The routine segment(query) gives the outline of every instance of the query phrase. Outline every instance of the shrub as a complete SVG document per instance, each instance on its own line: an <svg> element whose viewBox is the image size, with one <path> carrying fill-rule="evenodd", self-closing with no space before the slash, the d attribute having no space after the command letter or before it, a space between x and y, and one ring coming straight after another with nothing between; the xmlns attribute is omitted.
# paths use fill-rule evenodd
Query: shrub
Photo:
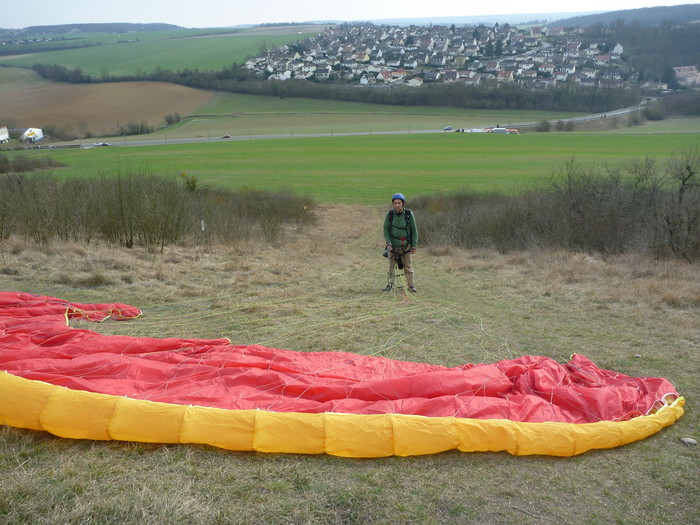
<svg viewBox="0 0 700 525"><path fill-rule="evenodd" d="M549 132L551 129L551 122L547 120L542 120L533 128L535 131L542 132Z"/></svg>
<svg viewBox="0 0 700 525"><path fill-rule="evenodd" d="M148 125L148 123L144 121L140 122L141 123L130 122L125 125L119 126L117 130L117 134L123 136L139 135L153 133L153 127Z"/></svg>
<svg viewBox="0 0 700 525"><path fill-rule="evenodd" d="M42 126L42 128L45 136L54 139L54 140L67 141L73 140L77 138L77 135L72 131L70 126L64 127L60 127L56 125L52 124L46 124Z"/></svg>
<svg viewBox="0 0 700 525"><path fill-rule="evenodd" d="M645 107L643 112L644 116L647 120L654 121L659 121L665 119L665 112L663 107L659 104L649 106Z"/></svg>
<svg viewBox="0 0 700 525"><path fill-rule="evenodd" d="M645 119L644 112L640 111L635 111L630 113L628 117L627 123L628 127L631 127L643 124Z"/></svg>
<svg viewBox="0 0 700 525"><path fill-rule="evenodd" d="M655 246L669 250L675 255L690 260L700 255L700 151L696 149L687 151L669 160L664 173L666 185L672 189L660 196L660 203L656 210L656 224L658 228Z"/></svg>
<svg viewBox="0 0 700 525"><path fill-rule="evenodd" d="M171 126L181 121L181 117L179 113L175 112L177 113L172 113L164 116L165 123L169 126Z"/></svg>
<svg viewBox="0 0 700 525"><path fill-rule="evenodd" d="M679 257L689 260L700 258L700 153L693 151L679 154L662 167L652 158L633 161L624 169L599 174L584 170L572 160L554 173L547 185L510 196L496 194L487 195L462 192L457 194L420 197L410 203L421 219L421 243L430 246L448 244L471 248L489 246L505 251L544 247L570 249L608 254L630 252Z"/></svg>
<svg viewBox="0 0 700 525"><path fill-rule="evenodd" d="M298 197L289 192L200 190L186 176L184 185L177 180L122 168L111 174L102 174L86 179L73 179L61 182L44 175L0 178L0 240L12 234L42 244L54 241L75 241L89 243L96 240L128 247L142 245L154 250L178 243L224 242L233 243L256 237L271 243L277 242L286 225L302 226L312 221L313 203L309 198Z"/></svg>
<svg viewBox="0 0 700 525"><path fill-rule="evenodd" d="M0 154L0 174L22 174L40 170L45 170L63 166L63 164L57 162L51 158L34 158L23 154L9 155L5 153Z"/></svg>

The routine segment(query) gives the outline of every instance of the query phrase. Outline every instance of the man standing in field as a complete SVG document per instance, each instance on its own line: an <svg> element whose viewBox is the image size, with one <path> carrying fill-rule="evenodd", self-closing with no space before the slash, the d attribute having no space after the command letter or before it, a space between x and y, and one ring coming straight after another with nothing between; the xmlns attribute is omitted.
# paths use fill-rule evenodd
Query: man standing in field
<svg viewBox="0 0 700 525"><path fill-rule="evenodd" d="M418 243L418 233L415 218L411 210L405 208L405 196L401 193L397 193L392 196L393 209L387 213L384 223L384 235L389 263L388 283L383 291L389 291L393 288L395 277L395 266L398 265L399 269L403 269L406 279L406 283L410 292L417 292L414 281L414 270L412 264L412 256L416 251Z"/></svg>

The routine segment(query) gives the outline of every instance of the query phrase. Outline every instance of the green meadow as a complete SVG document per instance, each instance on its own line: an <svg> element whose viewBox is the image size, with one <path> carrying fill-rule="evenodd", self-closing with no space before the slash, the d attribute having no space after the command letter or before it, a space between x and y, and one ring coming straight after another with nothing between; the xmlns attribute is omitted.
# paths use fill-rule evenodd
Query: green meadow
<svg viewBox="0 0 700 525"><path fill-rule="evenodd" d="M700 134L614 135L545 134L507 135L444 133L426 134L337 136L332 137L218 141L195 144L125 147L116 143L113 147L34 151L33 155L51 157L67 167L54 170L56 176L89 176L98 174L141 171L175 177L184 174L197 179L200 186L234 189L249 187L269 190L290 189L296 193L309 196L322 203L382 204L387 195L399 190L411 196L467 190L482 192L515 192L544 181L572 159L586 169L602 172L608 169L622 168L633 160L651 156L661 160L678 152L696 147L700 142Z"/></svg>
<svg viewBox="0 0 700 525"><path fill-rule="evenodd" d="M153 72L158 68L177 71L185 69L214 70L244 62L246 57L257 55L261 48L273 48L311 36L316 33L303 33L288 27L286 34L241 32L228 34L200 36L201 31L194 36L192 31L153 33L136 33L125 35L111 35L111 41L106 39L104 34L97 34L92 37L101 43L95 46L53 51L46 51L0 58L0 64L30 67L35 64L56 64L71 68L80 68L83 73L99 76L106 72L111 76L129 75L139 72L146 73ZM139 40L117 42L117 38Z"/></svg>
<svg viewBox="0 0 700 525"><path fill-rule="evenodd" d="M246 137L257 135L282 135L352 133L366 132L436 130L448 125L454 128L482 128L499 124L509 126L546 119L553 121L579 116L580 113L566 112L513 110L503 111L442 107L395 106L343 101L271 97L230 93L219 93L207 103L177 125L168 128L159 136L178 137L215 137L224 134Z"/></svg>
<svg viewBox="0 0 700 525"><path fill-rule="evenodd" d="M700 133L700 118L696 117L680 117L676 118L669 118L659 121L649 121L640 126L628 127L624 126L619 128L606 131L606 133L615 135L626 134L671 134Z"/></svg>
<svg viewBox="0 0 700 525"><path fill-rule="evenodd" d="M4 89L24 89L29 90L51 84L52 81L41 78L32 70L22 67L0 67L0 84Z"/></svg>
<svg viewBox="0 0 700 525"><path fill-rule="evenodd" d="M160 40L227 35L241 34L250 31L245 29L215 28L181 28L177 29L169 29L161 31L150 31L128 32L117 33L113 32L94 32L64 33L62 36L70 42L78 44L96 45L101 44L110 44L115 42L132 40L144 42ZM37 34L36 37L52 37L55 35L43 34ZM42 45L51 46L55 44L54 42L48 42Z"/></svg>

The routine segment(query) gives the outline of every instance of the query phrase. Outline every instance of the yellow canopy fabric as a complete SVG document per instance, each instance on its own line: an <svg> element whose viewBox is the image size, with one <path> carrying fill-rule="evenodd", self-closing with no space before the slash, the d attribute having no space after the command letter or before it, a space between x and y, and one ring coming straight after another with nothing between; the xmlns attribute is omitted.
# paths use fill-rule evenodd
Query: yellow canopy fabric
<svg viewBox="0 0 700 525"><path fill-rule="evenodd" d="M653 414L622 421L604 421L580 424L556 422L531 423L497 419L476 419L393 414L365 415L334 413L283 413L260 410L231 410L155 402L69 389L0 372L0 424L45 431L64 438L133 441L156 443L188 443L205 444L229 450L279 453L322 454L360 458L432 454L454 449L465 452L504 451L516 455L572 456L594 449L613 448L645 438L672 424L683 415L684 398L680 397L664 405Z"/></svg>

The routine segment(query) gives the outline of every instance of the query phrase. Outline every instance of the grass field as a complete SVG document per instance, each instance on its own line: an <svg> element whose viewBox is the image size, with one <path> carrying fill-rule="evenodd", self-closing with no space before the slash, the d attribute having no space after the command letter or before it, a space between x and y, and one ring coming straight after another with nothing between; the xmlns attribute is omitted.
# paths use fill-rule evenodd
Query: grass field
<svg viewBox="0 0 700 525"><path fill-rule="evenodd" d="M145 42L164 40L227 36L273 36L299 34L314 34L322 31L327 26L314 24L289 26L265 26L242 28L180 28L157 31L143 31L123 33L107 32L71 32L60 35L68 40L68 43L92 45L107 44L130 40ZM33 33L26 35L30 38L56 37L56 34ZM50 41L43 44L38 42L38 46L53 46L56 42Z"/></svg>
<svg viewBox="0 0 700 525"><path fill-rule="evenodd" d="M271 190L290 189L301 195L309 195L319 202L338 202L360 204L377 204L385 202L386 196L400 190L410 196L456 191L464 189L483 192L512 192L545 180L572 158L584 168L596 171L623 166L629 161L651 155L660 160L682 150L698 146L698 134L623 135L611 137L605 135L547 134L508 135L439 133L440 134L381 135L242 141L153 146L34 151L33 155L50 157L68 166L55 171L56 175L85 176L127 169L139 169L174 177L183 173L197 178L201 185L233 189L251 187Z"/></svg>
<svg viewBox="0 0 700 525"><path fill-rule="evenodd" d="M116 43L117 35L112 35L111 42L102 34L94 35L93 39L102 43L96 46L5 57L0 57L0 64L30 67L36 63L61 65L70 68L80 68L83 73L99 77L106 73L113 76L130 75L139 71L145 73L153 72L157 68L176 71L185 69L216 70L245 62L246 57L257 55L262 48L270 49L314 35L322 31L324 26L290 26L284 31L272 28L267 31L259 30L217 35L191 36L192 30L147 33L143 37L138 34L122 35L124 39L138 39L140 41Z"/></svg>
<svg viewBox="0 0 700 525"><path fill-rule="evenodd" d="M324 134L393 131L430 130L441 129L448 125L454 128L476 128L491 127L498 124L509 126L546 119L554 121L579 115L578 113L564 112L502 111L465 109L442 107L414 107L379 105L351 102L294 98L281 98L223 93L218 93L197 110L195 114L178 125L167 129L168 135L174 137L219 136L225 133L235 136L246 136L279 134L288 135L326 133Z"/></svg>
<svg viewBox="0 0 700 525"><path fill-rule="evenodd" d="M302 524L580 524L675 525L696 522L698 448L682 445L680 437L700 438L697 410L700 328L697 322L700 297L698 266L629 256L611 257L559 252L501 254L493 251L419 250L416 258L418 295L380 294L385 277L380 226L387 203L377 206L322 205L317 211L318 222L308 229L290 233L278 247L255 243L233 247L171 247L161 254L99 246L59 245L42 249L13 239L0 243L0 288L41 293L81 302L122 301L143 308L143 318L128 323L79 324L75 327L104 333L164 337L228 337L237 344L257 343L303 351L340 350L454 366L469 362L489 362L526 354L546 355L564 362L574 352L585 354L601 366L631 375L667 377L688 400L686 414L674 425L645 440L611 450L593 451L573 458L517 457L502 453L462 454L455 452L420 457L353 460L332 457L228 452L209 447L64 440L41 432L0 427L0 522L19 524L53 523L248 524L279 523ZM88 286L98 278L102 286Z"/></svg>
<svg viewBox="0 0 700 525"><path fill-rule="evenodd" d="M646 121L643 125L630 127L622 126L616 129L612 129L607 132L614 135L623 134L665 134L692 133L700 133L700 118L696 117L681 117L679 118L670 118L659 121Z"/></svg>

